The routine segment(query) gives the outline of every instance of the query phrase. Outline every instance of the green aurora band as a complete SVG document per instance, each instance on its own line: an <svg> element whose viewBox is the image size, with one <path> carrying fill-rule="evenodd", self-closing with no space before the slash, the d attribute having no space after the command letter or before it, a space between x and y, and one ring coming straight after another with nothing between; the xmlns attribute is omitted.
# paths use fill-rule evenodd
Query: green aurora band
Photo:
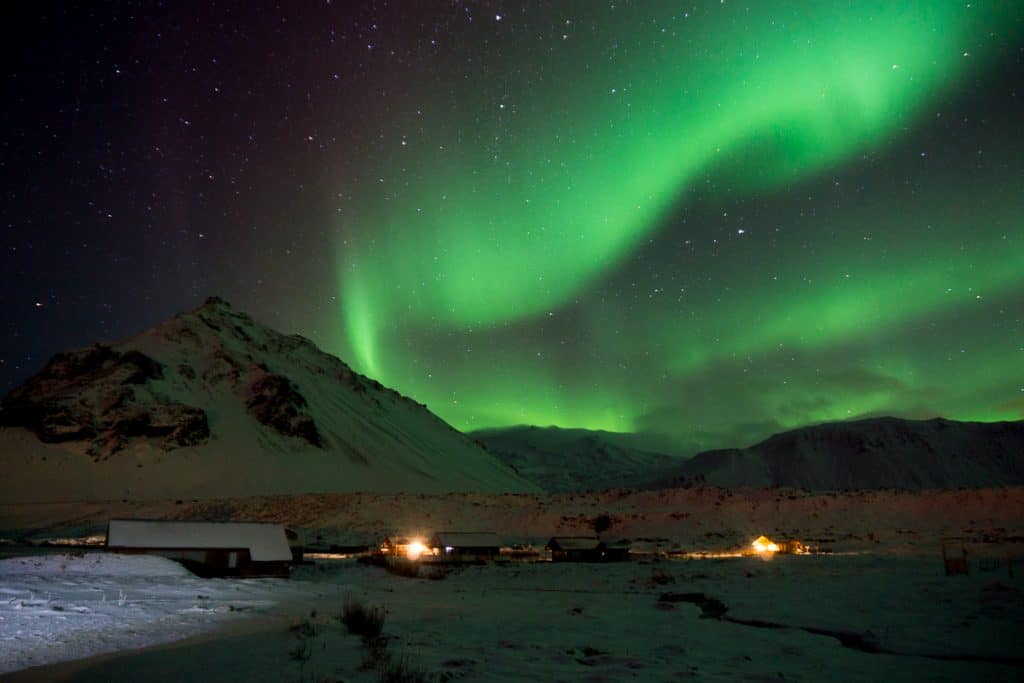
<svg viewBox="0 0 1024 683"><path fill-rule="evenodd" d="M337 247L342 326L333 347L362 371L421 400L460 429L523 423L670 433L683 448L728 444L804 423L884 412L972 419L1017 419L1023 415L1020 335L1024 254L1019 153L1004 150L1005 168L1019 171L1008 187L1003 173L978 192L950 193L956 183L924 168L915 188L879 169L878 158L934 115L935 102L953 97L1000 60L1006 26L1020 27L1022 11L1012 3L865 3L717 4L687 17L677 6L606 9L547 7L545 21L557 31L540 47L510 33L452 48L450 91L435 93L410 74L401 84L407 113L391 113L393 127L410 131L390 158L359 160L366 179L341 223L347 241ZM808 194L827 195L810 213L801 204Z"/></svg>

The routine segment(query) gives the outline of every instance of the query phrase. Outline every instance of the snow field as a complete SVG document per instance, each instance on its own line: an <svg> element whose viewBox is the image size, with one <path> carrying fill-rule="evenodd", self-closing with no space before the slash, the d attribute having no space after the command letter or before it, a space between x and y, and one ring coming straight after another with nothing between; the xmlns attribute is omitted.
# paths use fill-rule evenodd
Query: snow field
<svg viewBox="0 0 1024 683"><path fill-rule="evenodd" d="M71 681L149 680L157 672L168 680L318 680L375 681L378 673L367 662L367 649L337 621L346 599L385 609L384 637L389 655L448 678L480 681L845 680L1005 681L1019 679L1024 666L1018 647L1024 632L1024 579L1003 565L973 570L970 576L945 577L938 554L834 554L828 555L675 560L646 559L614 564L516 563L459 568L441 580L409 579L347 559L298 567L292 580L203 580L162 558L94 554L24 558L0 561L0 657L5 671L206 634L181 646L136 652L91 663ZM244 635L224 627L251 616L266 617L259 630ZM301 661L290 654L308 638L308 657ZM313 635L301 636L303 622L314 624Z"/></svg>
<svg viewBox="0 0 1024 683"><path fill-rule="evenodd" d="M202 580L177 563L160 557L98 553L71 554L0 559L0 673L51 663L180 639L207 631L244 615L265 612L290 592L286 581L270 579L242 581Z"/></svg>

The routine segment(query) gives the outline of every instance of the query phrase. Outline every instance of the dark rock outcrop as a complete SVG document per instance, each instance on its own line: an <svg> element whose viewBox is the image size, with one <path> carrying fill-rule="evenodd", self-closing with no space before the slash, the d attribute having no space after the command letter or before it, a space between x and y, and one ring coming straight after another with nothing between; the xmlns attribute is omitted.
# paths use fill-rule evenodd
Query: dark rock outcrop
<svg viewBox="0 0 1024 683"><path fill-rule="evenodd" d="M25 428L47 443L79 441L88 443L87 451L96 458L108 457L125 447L131 438L142 437L156 439L165 450L204 443L211 435L204 410L161 398L147 386L150 382L164 379L163 365L137 350L120 352L107 345L97 345L73 352L56 354L42 371L6 396L0 403L0 426Z"/></svg>
<svg viewBox="0 0 1024 683"><path fill-rule="evenodd" d="M308 404L294 383L284 375L261 372L248 386L246 405L248 412L260 422L283 435L301 438L318 448L323 446L322 440L314 420L305 412Z"/></svg>

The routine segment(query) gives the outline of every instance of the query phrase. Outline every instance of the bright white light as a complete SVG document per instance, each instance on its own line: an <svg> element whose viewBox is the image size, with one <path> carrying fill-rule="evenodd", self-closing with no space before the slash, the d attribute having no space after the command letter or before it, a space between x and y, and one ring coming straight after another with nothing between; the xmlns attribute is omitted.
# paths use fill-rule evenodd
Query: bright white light
<svg viewBox="0 0 1024 683"><path fill-rule="evenodd" d="M762 535L752 543L753 548L759 553L772 552L779 552L779 546Z"/></svg>
<svg viewBox="0 0 1024 683"><path fill-rule="evenodd" d="M409 560L417 560L422 554L428 550L425 544L420 539L411 539L406 548L406 553Z"/></svg>

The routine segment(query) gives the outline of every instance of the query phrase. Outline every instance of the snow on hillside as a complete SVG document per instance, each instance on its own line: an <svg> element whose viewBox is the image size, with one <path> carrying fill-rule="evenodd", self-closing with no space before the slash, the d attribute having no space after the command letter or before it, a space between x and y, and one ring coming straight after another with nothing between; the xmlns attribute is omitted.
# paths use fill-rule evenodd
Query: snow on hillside
<svg viewBox="0 0 1024 683"><path fill-rule="evenodd" d="M683 462L682 458L648 450L647 439L644 435L624 434L578 429L544 428L528 426L472 431L468 436L479 442L524 477L547 491L575 491L598 490L620 487L642 487L657 479L671 476Z"/></svg>
<svg viewBox="0 0 1024 683"><path fill-rule="evenodd" d="M720 486L776 486L818 490L899 488L911 490L1016 485L1024 484L1024 422L976 423L937 419L918 421L893 418L877 418L865 420L830 423L802 428L779 434L749 448L711 451L699 454L681 466L675 476L662 480L662 487L697 481Z"/></svg>
<svg viewBox="0 0 1024 683"><path fill-rule="evenodd" d="M747 449L728 449L704 452L688 460L652 452L641 447L643 435L616 434L575 429L517 427L476 431L471 436L529 480L549 491L584 491L624 487L653 489L704 483L728 487L758 487L769 486L823 490L896 488L913 490L1024 484L1024 423L967 423L940 419L917 421L890 418L877 419L822 424L781 433Z"/></svg>
<svg viewBox="0 0 1024 683"><path fill-rule="evenodd" d="M214 297L203 306L113 346L99 345L54 357L45 369L3 399L0 421L0 457L7 476L0 481L0 496L6 502L135 498L228 496L319 491L528 491L537 489L487 452L415 402L356 372L300 335L284 335L259 324Z"/></svg>

